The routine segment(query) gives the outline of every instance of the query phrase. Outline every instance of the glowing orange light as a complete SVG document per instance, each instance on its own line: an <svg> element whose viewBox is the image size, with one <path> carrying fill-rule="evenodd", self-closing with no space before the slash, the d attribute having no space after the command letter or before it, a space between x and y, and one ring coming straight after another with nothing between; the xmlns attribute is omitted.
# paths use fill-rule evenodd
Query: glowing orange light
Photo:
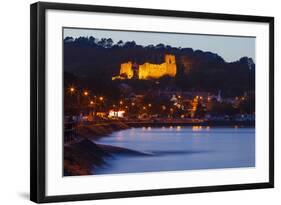
<svg viewBox="0 0 281 205"><path fill-rule="evenodd" d="M75 90L75 88L74 87L70 87L70 92L74 92Z"/></svg>
<svg viewBox="0 0 281 205"><path fill-rule="evenodd" d="M132 106L136 105L134 104L136 103L131 103Z"/></svg>
<svg viewBox="0 0 281 205"><path fill-rule="evenodd" d="M120 101L119 104L122 105L123 103L123 101Z"/></svg>
<svg viewBox="0 0 281 205"><path fill-rule="evenodd" d="M90 104L93 105L95 103L92 101L90 101Z"/></svg>
<svg viewBox="0 0 281 205"><path fill-rule="evenodd" d="M100 99L98 100L103 101L104 98L102 96L98 98Z"/></svg>
<svg viewBox="0 0 281 205"><path fill-rule="evenodd" d="M198 131L202 130L202 126L192 126L192 131Z"/></svg>
<svg viewBox="0 0 281 205"><path fill-rule="evenodd" d="M85 91L83 92L84 96L88 96L89 95L88 91Z"/></svg>
<svg viewBox="0 0 281 205"><path fill-rule="evenodd" d="M147 106L151 107L153 105L150 104Z"/></svg>

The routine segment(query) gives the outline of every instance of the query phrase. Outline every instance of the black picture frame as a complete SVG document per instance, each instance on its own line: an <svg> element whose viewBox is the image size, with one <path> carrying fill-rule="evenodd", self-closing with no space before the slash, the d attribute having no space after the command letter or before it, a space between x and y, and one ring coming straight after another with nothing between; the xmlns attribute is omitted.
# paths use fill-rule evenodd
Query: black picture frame
<svg viewBox="0 0 281 205"><path fill-rule="evenodd" d="M237 15L210 13L164 10L102 6L75 4L55 3L39 2L31 5L30 10L30 59L31 67L30 73L31 77L30 84L30 139L30 199L35 202L39 203L68 201L106 199L115 198L149 196L159 195L180 194L204 192L239 190L251 189L270 188L274 188L274 18L262 16ZM228 20L254 22L261 22L269 24L269 108L269 125L269 181L261 183L237 184L198 187L178 188L151 190L126 191L118 192L96 193L67 195L53 196L46 196L45 184L46 166L45 154L46 138L45 116L46 112L46 98L45 93L46 85L45 76L46 70L45 66L46 62L45 56L46 18L46 9L74 11L132 14L140 15L165 16L186 18L205 19Z"/></svg>

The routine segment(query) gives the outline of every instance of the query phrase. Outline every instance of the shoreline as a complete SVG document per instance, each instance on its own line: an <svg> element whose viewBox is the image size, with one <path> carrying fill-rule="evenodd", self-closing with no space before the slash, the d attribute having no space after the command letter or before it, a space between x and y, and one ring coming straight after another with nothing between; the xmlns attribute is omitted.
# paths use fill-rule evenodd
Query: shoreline
<svg viewBox="0 0 281 205"><path fill-rule="evenodd" d="M182 122L178 121L180 122L125 122L128 126L133 127L141 127L145 126L154 127L173 126L187 126L185 127L192 126L206 126L223 127L232 126L251 127L255 127L255 121L250 121L246 122L240 121L213 121L195 122Z"/></svg>
<svg viewBox="0 0 281 205"><path fill-rule="evenodd" d="M130 149L126 148L108 145L100 144L94 142L88 139L85 139L81 141L64 147L64 176L72 176L93 175L95 167L99 167L103 166L107 164L105 160L106 157L114 158L113 154L118 154L134 156L150 156L150 153L145 153Z"/></svg>
<svg viewBox="0 0 281 205"><path fill-rule="evenodd" d="M80 125L77 127L76 134L81 138L93 140L96 140L100 138L105 137L116 131L127 129L128 129L131 127L125 123L121 122L105 122L107 123L92 124L84 125Z"/></svg>
<svg viewBox="0 0 281 205"><path fill-rule="evenodd" d="M94 141L107 136L116 131L122 130L130 128L129 126L124 123L120 122L110 122L105 123L83 125L78 125L76 132L77 136L77 140L73 142L64 144L64 161L63 170L64 176L71 176L92 175L95 167L102 166L106 164L105 157L112 157L113 154L126 154L135 155L146 154L132 150L124 148L107 145L99 144Z"/></svg>
<svg viewBox="0 0 281 205"><path fill-rule="evenodd" d="M76 129L76 133L79 137L87 139L95 140L100 138L105 137L116 131L132 128L145 127L159 127L182 126L188 127L195 126L201 126L224 127L236 127L234 126L243 127L255 127L255 121L198 121L193 122L189 121L190 122L182 121L178 120L178 121L174 120L176 121L167 122L155 121L138 121L134 122L126 121L122 121L104 122L96 124L86 124L78 125Z"/></svg>
<svg viewBox="0 0 281 205"><path fill-rule="evenodd" d="M100 144L95 141L101 138L109 136L112 133L116 131L123 130L135 127L152 127L175 126L213 126L217 127L228 126L255 127L255 123L235 122L214 122L210 123L202 122L193 123L179 122L113 122L109 122L107 123L80 125L77 128L78 140L72 143L68 144L64 144L64 176L71 176L92 175L95 167L106 165L105 157L113 157L114 154L141 155L145 155L149 156L149 154L136 151L121 147L117 147L109 145Z"/></svg>

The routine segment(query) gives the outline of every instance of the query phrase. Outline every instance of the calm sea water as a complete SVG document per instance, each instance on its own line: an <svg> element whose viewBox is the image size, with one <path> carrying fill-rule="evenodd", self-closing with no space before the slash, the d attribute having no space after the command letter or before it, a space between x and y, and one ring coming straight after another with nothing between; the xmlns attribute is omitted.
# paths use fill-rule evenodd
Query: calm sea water
<svg viewBox="0 0 281 205"><path fill-rule="evenodd" d="M251 167L255 166L255 128L238 128L230 127L226 128L210 127L195 127L188 127L136 128L115 132L108 137L102 138L97 143L127 148L150 154L149 156L116 154L113 158L106 159L107 165L95 170L95 174L106 174L129 173L143 172L164 171L189 170L203 169L226 168Z"/></svg>

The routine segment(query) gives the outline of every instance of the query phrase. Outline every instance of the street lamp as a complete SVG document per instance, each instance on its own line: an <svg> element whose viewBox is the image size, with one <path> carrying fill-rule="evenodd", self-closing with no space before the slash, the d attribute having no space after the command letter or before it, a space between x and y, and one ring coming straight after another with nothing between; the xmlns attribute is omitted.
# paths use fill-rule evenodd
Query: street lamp
<svg viewBox="0 0 281 205"><path fill-rule="evenodd" d="M84 91L83 94L84 96L88 96L89 94L89 92L88 91Z"/></svg>
<svg viewBox="0 0 281 205"><path fill-rule="evenodd" d="M103 101L104 98L102 96L98 98L100 99L98 100Z"/></svg>
<svg viewBox="0 0 281 205"><path fill-rule="evenodd" d="M75 88L74 87L70 87L69 89L72 94L75 90Z"/></svg>

